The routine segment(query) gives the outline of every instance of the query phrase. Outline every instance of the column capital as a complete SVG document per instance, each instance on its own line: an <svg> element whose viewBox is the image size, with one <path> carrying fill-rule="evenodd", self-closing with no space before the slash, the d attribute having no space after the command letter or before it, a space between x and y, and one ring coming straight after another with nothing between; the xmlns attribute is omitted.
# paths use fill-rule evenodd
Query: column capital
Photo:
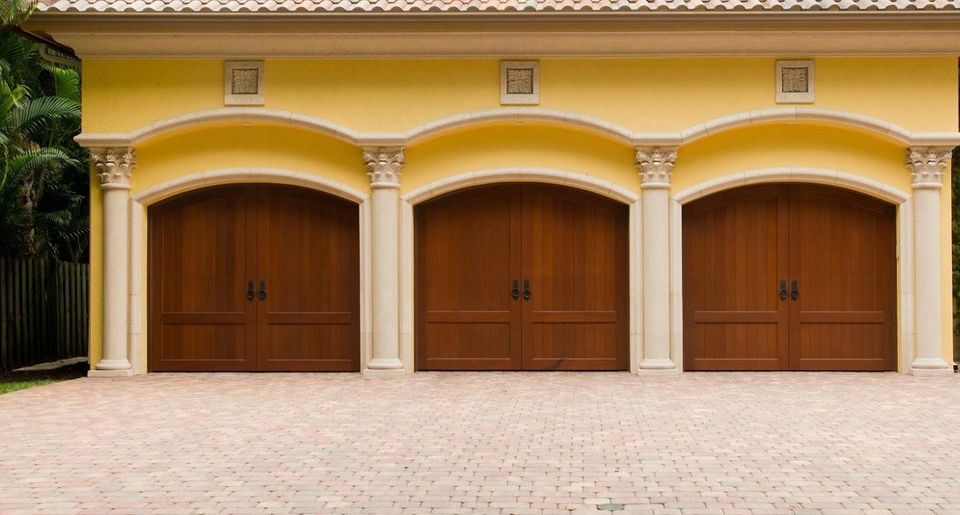
<svg viewBox="0 0 960 515"><path fill-rule="evenodd" d="M91 148L91 158L98 171L102 189L130 189L130 180L132 172L136 165L135 149L126 147L110 147L106 148Z"/></svg>
<svg viewBox="0 0 960 515"><path fill-rule="evenodd" d="M370 178L372 188L399 188L401 171L405 164L404 147L380 147L370 148L363 148L363 159Z"/></svg>
<svg viewBox="0 0 960 515"><path fill-rule="evenodd" d="M942 179L944 171L950 161L951 149L940 147L909 147L906 153L906 166L912 175L912 185L914 189L938 189L942 187Z"/></svg>
<svg viewBox="0 0 960 515"><path fill-rule="evenodd" d="M669 187L671 174L677 158L677 147L636 147L636 163L641 179L641 187L645 189L658 188L664 189Z"/></svg>

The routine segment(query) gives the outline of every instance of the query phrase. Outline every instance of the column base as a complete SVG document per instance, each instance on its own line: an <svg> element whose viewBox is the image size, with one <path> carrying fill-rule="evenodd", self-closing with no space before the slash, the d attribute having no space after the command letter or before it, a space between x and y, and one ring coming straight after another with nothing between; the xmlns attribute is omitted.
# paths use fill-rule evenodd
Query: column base
<svg viewBox="0 0 960 515"><path fill-rule="evenodd" d="M362 371L362 376L375 377L400 377L405 375L405 371L401 368L397 369L377 369L367 368Z"/></svg>
<svg viewBox="0 0 960 515"><path fill-rule="evenodd" d="M911 374L917 376L948 376L954 373L953 367L941 358L917 358L911 365Z"/></svg>
<svg viewBox="0 0 960 515"><path fill-rule="evenodd" d="M398 358L378 358L377 359L373 359L367 362L367 369L378 370L393 370L397 369L403 371L403 364Z"/></svg>
<svg viewBox="0 0 960 515"><path fill-rule="evenodd" d="M127 359L103 359L95 365L94 369L100 371L113 371L130 370L133 368Z"/></svg>
<svg viewBox="0 0 960 515"><path fill-rule="evenodd" d="M653 359L651 358L642 360L639 364L639 368L638 373L651 372L665 372L674 373L678 372L677 368L674 362L667 358L663 358Z"/></svg>

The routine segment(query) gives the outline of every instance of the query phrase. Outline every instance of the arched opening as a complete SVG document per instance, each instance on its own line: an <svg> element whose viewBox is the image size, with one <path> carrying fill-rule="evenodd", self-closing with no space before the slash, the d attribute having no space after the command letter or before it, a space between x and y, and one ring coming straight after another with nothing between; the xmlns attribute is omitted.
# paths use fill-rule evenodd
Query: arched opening
<svg viewBox="0 0 960 515"><path fill-rule="evenodd" d="M148 209L148 293L149 369L153 371L354 371L360 368L360 281L359 210L356 203L318 190L286 185L249 183L209 187L182 193L151 205Z"/></svg>
<svg viewBox="0 0 960 515"><path fill-rule="evenodd" d="M630 314L628 206L595 193L562 186L528 182L492 184L449 192L414 206L416 366L421 370L624 370L628 368Z"/></svg>
<svg viewBox="0 0 960 515"><path fill-rule="evenodd" d="M896 366L897 333L896 206L872 196L839 187L819 184L767 183L718 191L686 203L682 208L683 357L685 370L894 370Z"/></svg>

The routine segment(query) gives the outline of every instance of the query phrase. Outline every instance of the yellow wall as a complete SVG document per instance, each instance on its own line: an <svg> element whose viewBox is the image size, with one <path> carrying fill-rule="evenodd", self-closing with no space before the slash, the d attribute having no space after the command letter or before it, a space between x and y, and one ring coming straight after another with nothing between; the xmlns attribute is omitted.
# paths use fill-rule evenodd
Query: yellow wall
<svg viewBox="0 0 960 515"><path fill-rule="evenodd" d="M541 106L592 115L639 131L682 130L705 120L737 112L774 106L774 57L743 58L603 59L545 59L541 61ZM265 106L323 117L359 130L384 131L404 130L450 114L499 106L499 63L494 59L434 60L267 60L265 67ZM956 110L947 108L956 101L956 58L947 57L913 58L830 58L816 59L816 106L846 110L877 117L916 130L956 130ZM89 60L84 60L84 130L91 132L125 132L160 119L200 110L223 107L223 63L217 60Z"/></svg>
<svg viewBox="0 0 960 515"><path fill-rule="evenodd" d="M719 116L774 106L774 58L601 59L542 59L541 107L571 111L600 118L635 131L678 131ZM499 67L496 59L426 60L267 60L265 67L265 107L313 115L362 131L402 131L452 114L499 107ZM401 188L407 191L447 175L489 168L513 166L541 166L590 174L639 192L631 147L598 135L573 129L530 124L504 124L460 130L409 146ZM771 166L812 166L858 173L908 192L910 186L902 146L874 135L813 124L778 124L728 131L682 147L674 175L674 191L718 175ZM222 168L260 166L316 173L365 192L368 186L358 149L329 137L289 128L260 125L193 128L139 145L132 194L181 175ZM830 58L816 58L816 106L869 115L917 131L957 131L957 61L949 57L907 58ZM223 108L223 63L217 60L84 60L84 132L129 132L151 122L204 109ZM96 185L91 205L91 362L99 360L102 329L101 298L101 203ZM950 196L943 195L943 285L950 285ZM951 294L946 286L943 298L943 353L951 359Z"/></svg>

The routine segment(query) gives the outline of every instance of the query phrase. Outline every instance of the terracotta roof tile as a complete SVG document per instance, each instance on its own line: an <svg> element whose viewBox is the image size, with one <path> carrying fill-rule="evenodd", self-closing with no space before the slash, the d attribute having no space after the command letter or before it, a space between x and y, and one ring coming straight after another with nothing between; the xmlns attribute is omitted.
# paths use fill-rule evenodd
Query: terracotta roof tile
<svg viewBox="0 0 960 515"><path fill-rule="evenodd" d="M639 12L730 11L752 12L781 11L892 11L915 10L960 10L960 0L39 0L39 11L52 13L63 12L165 13L182 12L190 13L219 12L252 13L366 13L487 12Z"/></svg>

